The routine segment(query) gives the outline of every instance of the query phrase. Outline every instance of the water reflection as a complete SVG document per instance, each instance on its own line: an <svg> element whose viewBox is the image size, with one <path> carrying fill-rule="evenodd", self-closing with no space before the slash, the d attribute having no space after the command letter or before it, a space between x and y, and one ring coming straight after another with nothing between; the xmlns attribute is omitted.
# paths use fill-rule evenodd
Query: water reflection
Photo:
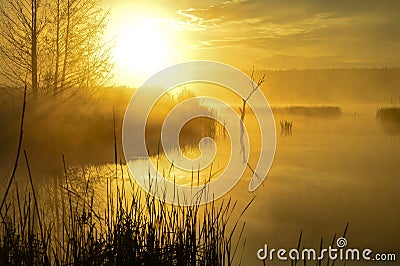
<svg viewBox="0 0 400 266"><path fill-rule="evenodd" d="M398 226L400 222L399 195L400 181L398 177L398 156L400 148L400 141L391 141L388 136L399 136L398 126L389 134L382 122L376 120L374 107L356 111L363 114L354 119L353 111L350 107L350 111L335 119L326 119L319 117L276 115L275 119L282 122L284 138L278 139L276 155L270 174L262 187L256 191L256 198L244 217L247 225L243 235L247 240L244 257L249 265L261 265L254 253L266 243L276 247L294 247L298 240L299 231L303 231L303 240L305 246L318 248L321 237L326 241L335 233L341 233L345 224L349 221L348 239L352 246L365 247L384 252L394 252L400 238L400 232ZM94 201L98 206L99 211L103 209L107 193L116 193L123 186L128 189L133 181L129 174L125 165L117 165L117 175L114 164L105 164L101 166L70 166L67 170L67 179L70 185L69 191L78 197L89 191L95 191ZM150 159L166 177L186 185L201 183L211 176L217 178L221 170L225 168L229 157L229 140L224 137L224 130L216 134L217 154L213 163L201 171L194 164L193 171L188 172L175 167L162 152L154 152ZM65 177L60 175L59 181L54 181L52 176L42 181L35 179L42 201L50 205L47 209L50 215L57 217L56 209L61 207L63 193L68 193L66 186L62 185ZM238 206L244 206L254 194L250 194L247 189L252 173L247 169L242 180L227 196L239 201ZM256 158L261 146L256 128L256 122L248 116L246 121L249 125L250 138L253 140L250 155L250 162ZM199 156L198 141L190 145L181 145L186 156L194 158ZM134 163L146 170L139 157ZM291 123L290 130L285 129L285 121ZM19 178L20 188L24 188L23 180ZM131 196L128 190L124 196L129 200ZM290 137L295 126L295 137Z"/></svg>

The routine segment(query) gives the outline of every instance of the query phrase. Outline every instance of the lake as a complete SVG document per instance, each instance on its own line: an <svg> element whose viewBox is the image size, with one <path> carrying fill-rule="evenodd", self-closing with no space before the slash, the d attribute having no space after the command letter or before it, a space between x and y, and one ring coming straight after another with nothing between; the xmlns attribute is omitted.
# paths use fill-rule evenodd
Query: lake
<svg viewBox="0 0 400 266"><path fill-rule="evenodd" d="M289 249L297 246L300 232L302 232L301 247L319 249L321 238L323 239L323 247L330 245L335 233L337 238L342 235L347 222L349 226L346 236L349 248L368 248L378 253L397 253L400 242L400 195L399 165L400 139L399 135L388 135L375 117L378 106L368 105L341 105L342 115L337 116L313 115L295 115L277 111L275 115L277 139L275 157L268 175L262 186L252 193L247 190L252 174L251 170L247 169L237 185L222 198L218 202L231 198L239 203L232 219L232 224L252 197L256 197L241 219L239 224L246 223L236 257L243 253L242 261L247 265L262 265L256 254L267 243L269 248L282 248ZM112 180L115 174L113 164L107 164L102 166L76 165L69 167L70 176L85 176L85 180L91 178L98 206L102 206L101 199L106 195L105 182L107 178ZM225 167L228 161L230 149L229 138L220 131L216 139L217 153L213 164L199 173L199 179L204 180ZM171 179L175 178L177 183L189 184L193 177L193 173L179 170L161 154L152 157L153 162ZM34 180L40 192L39 197L44 203L46 211L53 211L51 205L55 202L52 195L56 195L54 177L50 174L46 177ZM254 115L249 112L245 120L251 143L250 165L255 166L260 152L259 133ZM280 121L291 121L293 126L290 134L281 134ZM185 149L185 154L192 158L199 156L199 151L195 146ZM19 169L18 176L19 187L24 188L25 181L19 177L26 176L26 169ZM80 192L85 190L85 183L78 180L72 181ZM130 183L126 167L122 166L119 171L123 170L125 180L120 182ZM276 258L268 265L283 265ZM229 120L220 109L218 116ZM387 261L384 265L396 265ZM219 177L215 174L214 179Z"/></svg>

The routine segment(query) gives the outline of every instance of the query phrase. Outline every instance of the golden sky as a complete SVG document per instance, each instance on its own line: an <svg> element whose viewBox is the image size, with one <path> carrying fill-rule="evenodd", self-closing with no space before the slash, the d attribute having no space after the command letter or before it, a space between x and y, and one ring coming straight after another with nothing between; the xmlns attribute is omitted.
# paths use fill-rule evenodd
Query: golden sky
<svg viewBox="0 0 400 266"><path fill-rule="evenodd" d="M314 1L310 0L296 1L249 0L217 1L168 1L164 0L154 1L138 1L128 0L118 1L104 0L104 7L111 8L111 12L108 36L114 36L116 40L114 55L116 66L116 85L137 86L155 72L173 64L195 59L220 61L248 71L253 66L257 69L294 69L360 67L398 67L400 62L400 15L400 1Z"/></svg>

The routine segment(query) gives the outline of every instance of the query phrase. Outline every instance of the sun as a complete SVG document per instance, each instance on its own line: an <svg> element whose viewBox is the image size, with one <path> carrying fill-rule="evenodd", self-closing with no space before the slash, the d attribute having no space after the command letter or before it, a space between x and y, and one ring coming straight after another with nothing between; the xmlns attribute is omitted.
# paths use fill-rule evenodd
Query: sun
<svg viewBox="0 0 400 266"><path fill-rule="evenodd" d="M162 20L155 18L142 18L127 20L122 27L121 25L118 30L119 32L116 45L113 51L116 66L121 73L132 78L134 77L142 81L157 72L168 66L175 56L175 52L173 48L173 41L168 33L168 30Z"/></svg>

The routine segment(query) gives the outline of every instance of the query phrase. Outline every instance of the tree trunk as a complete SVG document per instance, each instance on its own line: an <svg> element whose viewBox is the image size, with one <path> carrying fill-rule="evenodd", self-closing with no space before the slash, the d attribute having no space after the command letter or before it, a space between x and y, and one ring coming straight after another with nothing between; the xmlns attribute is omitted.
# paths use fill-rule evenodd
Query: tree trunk
<svg viewBox="0 0 400 266"><path fill-rule="evenodd" d="M37 49L37 8L38 8L37 4L37 0L32 0L31 3L32 15L31 36L32 37L31 44L31 63L32 85L32 91L34 99L37 99L38 93L38 70Z"/></svg>
<svg viewBox="0 0 400 266"><path fill-rule="evenodd" d="M55 66L53 90L54 96L56 96L57 95L58 87L59 66L60 50L59 41L60 37L60 0L57 0L57 12L56 31L56 59Z"/></svg>
<svg viewBox="0 0 400 266"><path fill-rule="evenodd" d="M61 82L61 90L64 90L66 76L66 72L68 56L68 47L69 41L70 15L70 0L68 0L67 5L67 24L66 28L65 45L65 49L64 58L62 75Z"/></svg>

